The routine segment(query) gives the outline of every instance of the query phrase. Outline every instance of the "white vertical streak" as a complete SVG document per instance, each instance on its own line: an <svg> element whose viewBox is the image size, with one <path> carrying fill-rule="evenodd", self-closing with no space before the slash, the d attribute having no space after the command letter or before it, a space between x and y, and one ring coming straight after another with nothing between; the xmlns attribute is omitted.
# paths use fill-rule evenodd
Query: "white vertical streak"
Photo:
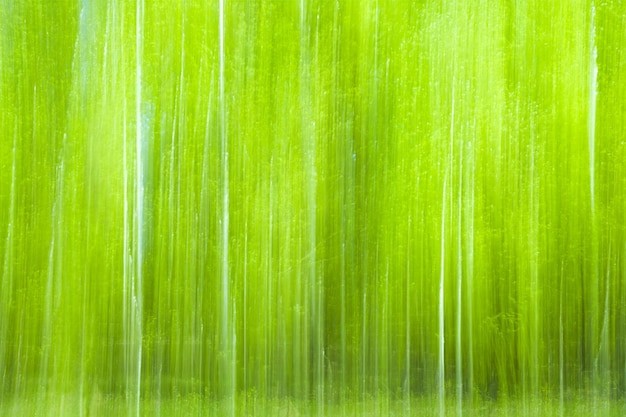
<svg viewBox="0 0 626 417"><path fill-rule="evenodd" d="M223 183L222 230L222 285L223 306L226 308L228 304L228 260L229 222L229 177L228 142L226 125L225 88L225 62L224 39L224 0L219 0L219 85L220 107L220 129L221 147L223 166Z"/></svg>
<svg viewBox="0 0 626 417"><path fill-rule="evenodd" d="M462 214L463 170L463 147L460 145L459 166L459 177L458 198L457 202L458 206L457 211L457 290L457 328L456 353L457 387L458 415L461 416L463 410L462 406L463 400L463 372L462 341L462 293L463 279L462 234L463 219Z"/></svg>
<svg viewBox="0 0 626 417"><path fill-rule="evenodd" d="M315 122L312 123L310 112L311 107L310 86L310 70L309 65L308 42L309 33L307 25L306 0L300 0L300 59L302 118L303 138L304 142L303 147L304 151L307 205L308 213L308 251L307 256L309 260L309 269L308 274L312 284L314 286L316 273L316 180L317 178L315 166ZM312 288L312 296L315 298L315 288ZM312 303L315 310L315 299Z"/></svg>
<svg viewBox="0 0 626 417"><path fill-rule="evenodd" d="M588 129L589 170L590 182L591 243L591 282L593 282L592 298L593 298L590 317L592 317L591 332L595 336L595 331L596 327L595 318L598 313L596 303L599 303L599 298L595 299L598 293L600 285L599 274L599 257L598 253L599 247L598 237L596 229L595 190L595 130L597 98L597 77L598 73L595 19L595 4L592 0L591 4L589 57L588 114L588 119L587 123ZM597 356L592 368L592 381L597 384L598 372L598 363ZM593 397L594 411L597 409L597 396L595 392ZM601 345L598 345L598 356L600 353ZM602 342L602 334L600 334L600 342Z"/></svg>
<svg viewBox="0 0 626 417"><path fill-rule="evenodd" d="M441 224L440 273L439 296L439 355L439 362L438 379L440 415L444 416L445 412L444 404L445 398L445 388L444 384L445 372L445 337L444 333L445 329L444 317L445 307L444 291L445 277L445 231L446 209L447 179L447 173L444 179Z"/></svg>
<svg viewBox="0 0 626 417"><path fill-rule="evenodd" d="M299 0L300 14L300 50L299 63L300 110L302 137L303 177L306 182L307 176L308 161L307 153L308 133L307 124L309 120L307 113L308 93L306 79L306 34L305 29L306 17L304 0ZM298 358L297 369L294 373L295 377L297 390L304 391L308 389L308 376L306 364L308 360L308 353L304 349L300 348L298 352ZM296 285L296 299L299 306L304 308L302 312L304 317L308 317L308 306L305 301L307 292L306 280L309 272L308 267L311 262L307 262L304 266L304 273L298 274ZM298 314L302 311L297 311L294 334L296 334L295 346L299 347L308 345L308 337L307 326L303 326L303 321ZM304 233L303 245L305 253L305 257L308 261L309 250L307 229ZM309 211L307 211L304 217L304 223L308 220ZM302 187L306 190L308 198L308 189L304 183Z"/></svg>
<svg viewBox="0 0 626 417"><path fill-rule="evenodd" d="M610 303L610 299L611 255L612 246L609 243L607 258L607 268L605 282L605 293L603 319L600 337L599 352L598 350L599 371L601 376L600 380L608 382L607 376L608 376L610 356L609 351L609 325ZM602 384L604 394L607 394L607 384Z"/></svg>
<svg viewBox="0 0 626 417"><path fill-rule="evenodd" d="M15 218L16 182L17 149L18 123L18 119L16 115L15 119L14 134L12 152L11 175L10 202L6 241L2 274L2 278L0 281L0 317L8 317L8 310L13 292L13 242ZM0 320L0 340L9 340L8 335L8 320ZM5 356L8 349L6 343L0 344L0 368L4 372L6 368ZM44 348L43 365L42 369L46 369L48 354L44 338ZM54 234L53 232L51 247L51 257L52 257L54 241ZM49 330L50 326L46 325L45 331ZM3 374L2 383L6 380ZM46 314L46 319L50 316Z"/></svg>
<svg viewBox="0 0 626 417"><path fill-rule="evenodd" d="M595 6L592 2L591 14L590 37L590 64L589 87L588 120L588 137L589 159L590 181L590 194L592 217L595 212L595 134L596 112L598 88L597 83L598 68L597 61L596 31L595 24Z"/></svg>
<svg viewBox="0 0 626 417"><path fill-rule="evenodd" d="M312 104L311 91L311 77L309 47L310 34L307 10L307 0L300 0L300 60L299 64L300 76L300 90L303 164L306 213L305 219L306 225L305 239L306 257L306 271L304 275L308 279L307 286L302 297L305 301L306 310L304 314L307 320L311 323L305 331L303 337L305 345L310 344L315 347L313 351L305 353L314 364L309 371L312 375L312 379L306 378L304 384L304 390L308 390L308 386L313 380L317 394L320 394L321 366L321 346L322 326L319 308L322 300L316 275L317 248L316 233L317 212L316 201L316 191L317 187L315 162L316 158L316 127L311 112ZM318 412L322 413L321 400L321 395L318 395ZM316 48L318 48L317 37L315 41Z"/></svg>
<svg viewBox="0 0 626 417"><path fill-rule="evenodd" d="M141 102L142 100L142 40L143 0L137 0L136 19L136 56L135 101L136 137L136 174L135 183L136 203L137 261L137 274L138 282L141 283L142 267L143 235L143 165L142 132Z"/></svg>
<svg viewBox="0 0 626 417"><path fill-rule="evenodd" d="M221 344L224 357L223 371L224 383L224 391L228 396L228 414L233 416L235 411L234 386L236 368L233 358L233 349L235 342L235 333L231 331L230 309L229 300L230 296L229 279L229 163L225 93L225 23L224 0L219 0L219 94L220 116L220 132L222 163L222 262L222 274L221 337Z"/></svg>
<svg viewBox="0 0 626 417"><path fill-rule="evenodd" d="M9 268L9 264L12 264L13 232L15 221L15 211L16 189L16 172L17 150L17 117L15 123L16 123L13 141L12 154L11 179L9 217L9 221L7 229L6 243L5 250L3 270L3 283L9 277L13 277L12 268ZM11 280L8 282L12 282L12 278ZM7 294L11 294L9 291Z"/></svg>
<svg viewBox="0 0 626 417"><path fill-rule="evenodd" d="M410 295L411 291L411 272L410 268L411 232L411 217L410 213L408 217L407 230L406 281L405 296L405 337L406 341L405 354L405 379L404 383L405 399L407 406L407 414L411 416L411 313L411 299ZM419 193L416 193L417 197L416 200L419 199ZM418 186L416 190L420 190Z"/></svg>
<svg viewBox="0 0 626 417"><path fill-rule="evenodd" d="M538 284L539 269L538 250L532 250L530 257L530 277L531 327L532 336L531 343L532 358L531 377L531 388L533 395L537 395L539 387L539 330L538 325L539 321ZM530 194L529 198L530 212L530 219L529 248L539 248L539 199L535 193L539 188L538 182L540 178L536 172L536 164L535 157L536 151L535 138L536 136L534 123L531 120L531 146L530 150L531 154L530 169Z"/></svg>
<svg viewBox="0 0 626 417"><path fill-rule="evenodd" d="M202 252L201 251L202 260L201 264L202 272L206 267L206 254L208 251L208 239L206 234L209 209L209 195L208 191L209 175L209 153L211 125L212 120L211 116L213 109L213 85L212 82L209 89L208 106L207 104L205 131L202 165L201 212L203 215L201 219L201 224L202 224L200 236L201 236ZM213 71L209 79L213 80Z"/></svg>
<svg viewBox="0 0 626 417"><path fill-rule="evenodd" d="M445 291L445 230L447 198L448 175L450 175L454 159L453 154L454 127L455 113L455 98L454 85L455 81L453 76L452 83L451 102L450 131L449 140L450 145L448 167L444 178L442 202L441 228L440 269L439 302L439 369L438 378L440 415L445 415L445 332L445 299L444 295Z"/></svg>
<svg viewBox="0 0 626 417"><path fill-rule="evenodd" d="M123 107L123 189L123 197L124 201L123 206L123 226L124 230L123 237L123 282L124 294L126 294L127 282L129 271L130 259L129 242L130 238L129 213L128 179L129 175L128 173L127 140L127 109L126 92L124 87L123 96L124 96ZM126 316L126 302L124 301L123 312L124 319ZM122 56L124 53L122 48L122 50Z"/></svg>
<svg viewBox="0 0 626 417"><path fill-rule="evenodd" d="M248 222L247 218L244 224L244 242L243 255L244 253L242 282L243 288L243 303L244 307L242 313L242 332L243 336L242 340L243 360L243 368L244 372L243 377L243 385L244 393L248 388L248 372L249 368L248 363L249 359L248 354L248 348L247 344L248 338L246 337L248 333L247 326L248 316L247 318L248 309L245 307L248 302L247 286L248 274ZM246 403L244 403L243 415L247 415L247 410L245 407ZM244 169L244 177L245 175L245 167Z"/></svg>
<svg viewBox="0 0 626 417"><path fill-rule="evenodd" d="M471 165L469 172L469 179L468 181L471 185L471 190L469 196L468 208L469 206L468 220L466 224L467 253L466 258L467 271L466 284L466 309L468 324L467 338L468 350L468 362L467 366L468 374L467 378L468 384L468 396L471 402L473 395L473 302L473 288L474 244L474 221L475 199L475 179L474 175L475 169L475 154L471 141L468 146L471 153L470 159Z"/></svg>
<svg viewBox="0 0 626 417"><path fill-rule="evenodd" d="M123 288L122 319L124 343L123 357L124 371L125 375L130 375L130 352L131 346L129 342L129 315L128 311L129 303L129 276L131 273L131 267L132 253L130 245L130 237L129 192L128 147L128 117L127 94L126 83L122 81L122 94L123 98L122 115L122 123L123 179L123 264ZM122 66L125 61L125 53L124 42L120 42L120 51ZM125 32L124 19L121 19L120 38ZM123 16L124 10L123 5L121 13Z"/></svg>
<svg viewBox="0 0 626 417"><path fill-rule="evenodd" d="M137 0L136 7L136 57L135 101L136 137L136 176L135 180L136 212L136 282L133 293L133 299L136 354L136 416L140 415L141 369L142 347L142 275L143 253L143 207L144 195L143 160L145 156L142 147L142 120L141 113L142 91L142 63L143 41L143 0Z"/></svg>
<svg viewBox="0 0 626 417"><path fill-rule="evenodd" d="M563 271L561 268L561 273L559 293L559 416L564 416L564 337L563 314Z"/></svg>

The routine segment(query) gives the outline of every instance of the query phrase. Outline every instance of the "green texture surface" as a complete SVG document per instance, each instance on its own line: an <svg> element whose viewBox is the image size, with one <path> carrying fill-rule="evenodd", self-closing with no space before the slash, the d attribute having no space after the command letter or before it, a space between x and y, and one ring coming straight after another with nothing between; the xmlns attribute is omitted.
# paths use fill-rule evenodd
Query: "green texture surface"
<svg viewBox="0 0 626 417"><path fill-rule="evenodd" d="M0 415L223 415L624 415L626 407L626 4L618 0L207 0L0 0Z"/></svg>

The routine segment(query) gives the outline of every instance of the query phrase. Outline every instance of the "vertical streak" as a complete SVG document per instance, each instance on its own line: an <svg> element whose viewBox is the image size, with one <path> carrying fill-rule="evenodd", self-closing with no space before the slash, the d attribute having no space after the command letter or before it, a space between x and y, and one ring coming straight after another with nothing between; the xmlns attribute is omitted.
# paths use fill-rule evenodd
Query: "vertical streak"
<svg viewBox="0 0 626 417"><path fill-rule="evenodd" d="M445 291L445 230L447 198L448 177L453 158L454 118L455 107L454 94L454 77L452 83L452 94L451 115L450 134L449 138L450 144L448 167L445 174L443 187L442 200L441 229L440 268L439 301L439 309L438 313L439 323L439 363L438 378L439 400L439 411L442 416L445 414L445 336L445 300L444 295Z"/></svg>
<svg viewBox="0 0 626 417"><path fill-rule="evenodd" d="M137 243L136 245L137 267L136 273L139 284L141 282L142 268L143 234L143 168L142 131L141 103L142 99L142 40L143 0L137 0L136 8L136 57L135 100L136 140L136 176L135 180L136 208L136 221Z"/></svg>
<svg viewBox="0 0 626 417"><path fill-rule="evenodd" d="M129 223L128 179L127 148L127 105L125 87L123 93L124 98L123 103L123 153L123 198L124 202L123 207L123 226L124 230L123 237L123 282L124 294L126 294L127 282L129 271L130 260L129 245L130 236ZM123 316L126 317L126 302L124 302L123 311ZM124 54L122 45L121 55Z"/></svg>
<svg viewBox="0 0 626 417"><path fill-rule="evenodd" d="M597 95L597 77L598 73L597 56L595 17L595 5L592 1L591 12L590 37L590 74L589 85L588 130L589 163L590 177L590 195L592 216L595 216L595 127L596 117Z"/></svg>
<svg viewBox="0 0 626 417"><path fill-rule="evenodd" d="M11 176L10 200L9 213L9 221L7 231L3 270L2 278L3 278L2 282L10 276L11 278L10 282L12 282L13 273L12 272L12 266L10 269L8 264L12 264L13 232L15 221L15 211L16 189L16 174L17 152L17 140L18 134L17 129L17 117L15 123L16 123L13 141L12 153ZM7 294L11 294L11 292L7 292Z"/></svg>
<svg viewBox="0 0 626 417"><path fill-rule="evenodd" d="M220 106L220 128L221 148L223 164L223 197L222 218L222 259L223 301L227 306L228 294L228 260L229 222L229 179L228 142L226 125L225 104L225 61L224 38L224 0L219 0L219 84Z"/></svg>
<svg viewBox="0 0 626 417"><path fill-rule="evenodd" d="M538 250L533 250L530 255L530 302L532 306L530 311L532 341L531 342L532 359L531 374L531 389L534 399L537 396L539 387L539 330L538 326L539 320L538 279L539 271ZM531 145L530 150L531 154L530 169L530 195L529 199L530 211L530 219L529 248L538 248L539 244L539 201L536 192L539 188L537 182L540 178L536 172L535 151L535 130L534 125L531 120Z"/></svg>
<svg viewBox="0 0 626 417"><path fill-rule="evenodd" d="M310 383L319 384L319 363L320 355L318 343L320 334L318 308L319 297L316 276L317 245L316 238L316 189L315 150L316 152L314 124L311 114L312 101L310 92L311 86L311 75L309 49L309 34L307 10L307 0L300 0L300 60L299 64L300 78L300 89L303 163L306 212L305 220L306 226L304 247L306 263L304 276L310 281L305 283L305 289L302 297L307 308L303 315L310 324L303 334L304 346L314 345L314 351L304 353L304 383L303 392L311 390ZM308 361L316 361L314 367L310 368ZM308 377L312 372L313 378ZM319 395L319 390L314 392Z"/></svg>
<svg viewBox="0 0 626 417"><path fill-rule="evenodd" d="M222 261L222 269L221 273L222 279L221 322L221 346L224 357L222 368L222 376L224 380L224 392L228 395L232 395L232 398L225 398L228 402L228 415L234 415L234 395L235 365L232 354L235 337L234 332L230 336L230 309L229 300L230 296L229 279L229 194L229 165L228 142L226 123L225 80L225 23L224 0L219 0L219 92L220 132L222 167ZM232 341L228 338L232 336Z"/></svg>
<svg viewBox="0 0 626 417"><path fill-rule="evenodd" d="M475 180L474 176L475 166L475 152L470 141L469 145L471 153L471 168L469 171L469 182L471 185L471 191L469 191L469 200L468 205L469 209L468 220L466 224L467 232L467 261L466 294L467 304L466 308L468 327L467 335L468 353L467 376L468 396L471 402L473 397L474 377L473 338L473 289L474 255L474 221L475 199Z"/></svg>
<svg viewBox="0 0 626 417"><path fill-rule="evenodd" d="M597 87L597 76L598 72L597 59L596 33L595 20L595 2L591 1L591 8L589 42L589 71L588 118L587 122L588 130L589 172L590 180L590 194L591 236L591 289L589 298L591 302L591 311L589 315L591 319L589 332L591 336L589 339L591 342L596 339L597 318L599 313L598 309L599 297L599 267L598 238L596 222L595 195L595 132L597 97L598 92ZM598 361L593 359L594 352L596 348L595 343L592 342L590 348L590 359L593 360L592 365L592 381L594 392L593 400L595 409L597 398L595 391L598 380Z"/></svg>
<svg viewBox="0 0 626 417"><path fill-rule="evenodd" d="M15 217L16 183L18 120L16 115L15 120L13 144L12 150L10 198L9 215L7 230L6 242L2 275L0 281L0 317L9 317L9 307L13 293L13 249ZM7 387L6 376L7 363L5 357L8 352L8 344L4 343L0 343L0 371L3 374L0 380L2 385ZM9 340L9 328L8 324L9 320L5 319L0 320L0 340ZM48 357L46 339L44 339L44 367L47 363ZM54 237L54 231L53 233L51 247L53 247ZM47 325L44 331L48 331L51 326ZM50 316L46 314L46 319Z"/></svg>
<svg viewBox="0 0 626 417"><path fill-rule="evenodd" d="M143 161L144 155L142 147L142 120L141 116L142 86L143 18L143 0L137 0L136 7L136 38L135 53L136 67L135 90L136 156L135 201L136 209L136 263L136 278L133 282L133 289L134 333L136 348L136 401L136 416L140 415L141 370L142 348L142 271L143 258L143 206L144 194Z"/></svg>
<svg viewBox="0 0 626 417"><path fill-rule="evenodd" d="M223 195L222 220L222 292L224 313L227 313L228 295L228 242L229 238L228 234L229 210L229 182L227 140L225 109L225 69L224 36L224 0L219 0L219 90L220 112L220 129L221 149L223 165L223 176L222 189Z"/></svg>
<svg viewBox="0 0 626 417"><path fill-rule="evenodd" d="M248 343L247 336L248 332L247 328L248 320L248 293L247 287L248 273L248 221L246 218L244 225L243 270L242 283L243 287L242 291L243 293L242 297L243 301L242 312L242 328L243 371L243 379L242 383L244 392L248 391L248 364L249 360L248 355ZM247 416L247 398L244 397L243 414ZM245 167L244 169L244 177L245 175Z"/></svg>
<svg viewBox="0 0 626 417"><path fill-rule="evenodd" d="M609 382L609 363L610 359L609 350L609 324L610 304L610 300L611 256L611 246L609 243L607 258L607 268L605 282L605 289L604 306L603 319L600 337L600 345L598 351L598 357L601 375L601 381L605 382ZM602 384L603 390L603 394L608 394L608 384L604 383Z"/></svg>
<svg viewBox="0 0 626 417"><path fill-rule="evenodd" d="M123 98L122 115L122 124L123 130L122 134L123 164L123 234L123 294L122 313L123 331L124 339L128 338L129 331L128 318L128 307L129 303L128 298L129 279L132 255L130 245L130 227L129 204L129 183L128 160L128 137L127 126L128 122L127 115L127 99L126 82L122 82L122 94ZM124 375L129 375L129 369L130 363L129 356L130 344L128 340L124 340L125 343L123 359L124 367ZM120 51L122 66L125 61L125 55L124 42L120 42ZM122 18L120 30L122 38L125 31L124 18ZM121 14L124 15L124 7L122 6ZM128 392L128 386L124 387Z"/></svg>
<svg viewBox="0 0 626 417"><path fill-rule="evenodd" d="M463 227L462 216L463 166L463 147L460 145L459 166L459 176L457 220L457 272L458 276L457 281L457 315L456 356L457 391L458 409L458 415L461 416L463 410L462 406L463 402L463 382L462 339L462 297L463 275L462 240L462 225Z"/></svg>
<svg viewBox="0 0 626 417"><path fill-rule="evenodd" d="M373 59L372 114L372 132L373 146L374 150L378 151L378 80L379 82L378 68L379 52L378 54L379 31L379 1L375 0L374 33ZM373 353L368 352L370 361L372 357L374 361L373 366L373 388L376 393L379 389L379 368L378 345L379 336L378 315L378 288L374 287L372 291L372 299L371 303L373 307L370 310L373 317L374 326L373 335L374 340L372 349ZM379 271L379 261L378 257L379 251L379 245L377 241L375 252L376 252L375 275L378 279ZM364 343L370 343L368 339L364 339ZM378 189L376 186L373 193L377 193ZM378 396L376 399L376 406L378 406Z"/></svg>
<svg viewBox="0 0 626 417"><path fill-rule="evenodd" d="M407 230L406 280L405 295L405 337L406 341L405 356L405 381L404 385L406 406L406 414L411 416L411 330L411 314L410 316L411 299L410 295L411 291L411 261L410 253L411 245L411 216L410 213L408 217ZM416 198L416 207L419 207L419 193ZM415 189L419 189L419 176L417 182L418 186Z"/></svg>
<svg viewBox="0 0 626 417"><path fill-rule="evenodd" d="M559 416L564 416L564 337L563 314L563 282L564 278L562 268L561 271L559 294Z"/></svg>
<svg viewBox="0 0 626 417"><path fill-rule="evenodd" d="M438 379L440 416L445 414L444 404L445 390L444 384L445 372L445 337L444 333L445 327L444 318L445 306L444 301L445 265L445 230L446 208L447 179L447 173L444 179L441 224L440 273L439 296L439 309L438 313L439 317L439 325L438 329L439 333L439 362Z"/></svg>
<svg viewBox="0 0 626 417"><path fill-rule="evenodd" d="M450 144L448 167L444 179L442 202L441 229L441 242L439 300L439 379L439 412L441 416L445 415L445 316L445 300L444 296L445 290L445 231L447 196L448 176L452 168L453 156L454 123L455 109L454 76L452 80L451 105L450 130L449 140Z"/></svg>

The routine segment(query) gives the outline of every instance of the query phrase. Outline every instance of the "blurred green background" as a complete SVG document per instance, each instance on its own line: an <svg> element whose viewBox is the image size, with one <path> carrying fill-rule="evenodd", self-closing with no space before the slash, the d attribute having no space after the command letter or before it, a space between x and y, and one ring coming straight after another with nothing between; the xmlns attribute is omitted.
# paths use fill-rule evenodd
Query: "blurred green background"
<svg viewBox="0 0 626 417"><path fill-rule="evenodd" d="M623 413L626 391L626 4L618 0L423 0L135 0L0 0L0 414L7 415L202 415L391 414L422 415L471 412L487 400L496 415L511 413L507 401L522 415L549 409L556 414Z"/></svg>

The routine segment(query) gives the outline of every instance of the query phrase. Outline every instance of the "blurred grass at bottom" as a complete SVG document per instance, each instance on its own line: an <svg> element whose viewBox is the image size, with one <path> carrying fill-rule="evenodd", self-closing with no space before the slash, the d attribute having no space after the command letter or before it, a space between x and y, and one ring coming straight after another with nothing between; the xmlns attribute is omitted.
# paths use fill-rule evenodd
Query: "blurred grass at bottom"
<svg viewBox="0 0 626 417"><path fill-rule="evenodd" d="M377 397L371 396L363 400L347 400L340 403L320 404L290 399L272 399L253 394L237 396L235 403L236 415L242 417L263 416L282 417L312 416L345 417L355 416L368 417L380 416L399 417L441 417L439 397L434 396L393 399L383 395ZM563 404L555 397L547 396L528 400L507 399L464 401L461 410L457 399L447 398L444 405L445 416L452 417L470 416L483 417L519 416L546 417L622 417L626 409L624 401L612 400L583 393L568 395ZM94 393L89 397L82 400L75 394L57 395L49 394L44 398L18 398L0 403L0 416L39 416L72 417L80 415L95 417L107 417L134 414L136 404L130 404L121 396ZM223 416L230 411L230 402L212 400L199 395L179 395L172 398L158 398L140 401L140 416L148 417Z"/></svg>
<svg viewBox="0 0 626 417"><path fill-rule="evenodd" d="M95 414L99 403L113 415L180 414L196 406L210 414L233 415L259 403L259 415L301 403L301 413L385 413L403 409L403 402L383 396L371 403L348 399L347 393L403 392L422 406L411 412L439 413L434 395L499 398L493 403L476 399L477 404L525 411L545 391L592 390L579 401L593 411L618 410L626 391L626 21L626 3L618 0L425 0L421 1L239 0L0 0L0 406L5 414ZM235 393L255 391L255 400L219 402ZM454 414L454 400L445 400L444 411ZM193 392L208 393L203 399L186 396Z"/></svg>

